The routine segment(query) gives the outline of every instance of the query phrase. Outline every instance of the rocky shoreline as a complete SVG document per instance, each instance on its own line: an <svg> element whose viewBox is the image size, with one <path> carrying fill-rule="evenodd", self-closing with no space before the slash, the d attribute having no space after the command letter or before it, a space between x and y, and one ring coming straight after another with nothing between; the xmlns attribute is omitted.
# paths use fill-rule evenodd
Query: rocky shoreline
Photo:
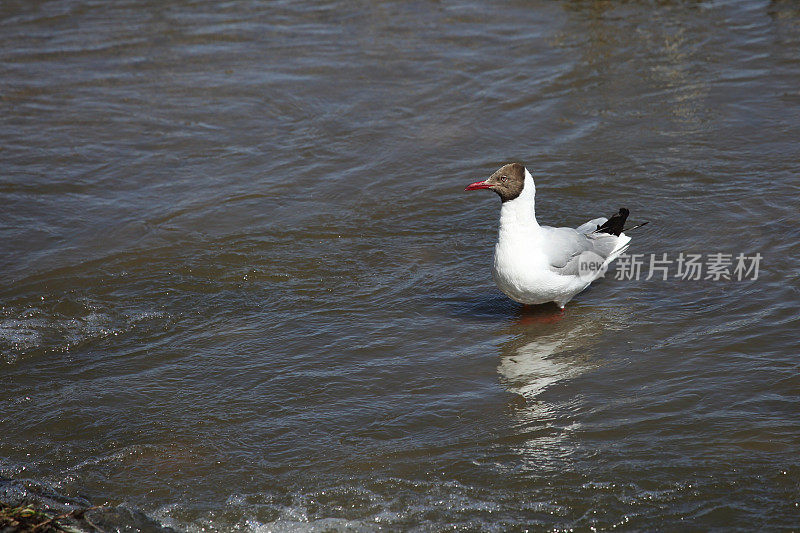
<svg viewBox="0 0 800 533"><path fill-rule="evenodd" d="M146 533L175 533L174 529L162 525L142 512L124 505L115 505L111 504L97 505L85 497L69 496L59 493L50 486L30 479L14 480L0 476L0 533L50 533L57 532L80 533L92 533L112 531L134 531Z"/></svg>
<svg viewBox="0 0 800 533"><path fill-rule="evenodd" d="M31 504L13 506L0 501L0 533L34 532L41 533L50 533L61 531L73 533L77 532L102 531L102 529L96 525L86 516L87 512L98 507L77 508L61 514L37 508Z"/></svg>

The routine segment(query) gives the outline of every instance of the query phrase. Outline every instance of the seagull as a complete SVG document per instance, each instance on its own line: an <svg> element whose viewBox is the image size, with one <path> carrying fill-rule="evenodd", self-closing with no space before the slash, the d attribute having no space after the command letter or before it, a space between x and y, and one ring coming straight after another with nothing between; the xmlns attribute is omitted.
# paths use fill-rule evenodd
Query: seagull
<svg viewBox="0 0 800 533"><path fill-rule="evenodd" d="M497 243L495 247L492 276L499 289L512 299L522 304L535 305L553 302L561 309L575 296L604 274L609 264L627 249L630 239L622 230L630 210L622 208L610 218L602 217L593 219L576 228L543 226L537 222L534 207L535 185L531 174L522 163L511 163L503 166L487 179L468 185L465 190L490 189L499 195L502 202Z"/></svg>

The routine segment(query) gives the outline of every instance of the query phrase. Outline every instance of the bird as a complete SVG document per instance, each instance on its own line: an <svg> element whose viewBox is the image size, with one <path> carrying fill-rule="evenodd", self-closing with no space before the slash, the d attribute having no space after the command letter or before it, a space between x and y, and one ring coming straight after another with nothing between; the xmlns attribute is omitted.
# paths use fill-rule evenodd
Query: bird
<svg viewBox="0 0 800 533"><path fill-rule="evenodd" d="M514 162L502 166L487 179L467 185L465 191L488 189L497 193L501 200L498 235L491 274L499 289L514 301L527 305L537 305L553 302L561 309L579 293L604 274L609 264L627 250L631 238L624 233L624 225L630 212L622 207L612 216L595 218L575 228L542 226L536 220L534 203L535 185L531 174L522 163Z"/></svg>

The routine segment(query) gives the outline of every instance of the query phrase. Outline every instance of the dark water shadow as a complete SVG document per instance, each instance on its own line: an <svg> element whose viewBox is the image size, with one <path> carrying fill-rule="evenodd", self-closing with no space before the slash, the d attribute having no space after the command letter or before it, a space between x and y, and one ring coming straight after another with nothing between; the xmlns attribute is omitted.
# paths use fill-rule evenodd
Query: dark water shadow
<svg viewBox="0 0 800 533"><path fill-rule="evenodd" d="M477 293L467 293L453 294L439 298L434 298L435 305L443 307L452 317L483 320L490 319L501 320L511 318L518 312L521 305L498 293L475 292Z"/></svg>
<svg viewBox="0 0 800 533"><path fill-rule="evenodd" d="M486 293L466 294L462 293L434 299L434 303L447 309L448 313L452 316L461 318L507 320L511 320L521 325L556 323L565 316L565 312L553 303L537 305L526 305L518 303L501 294L490 294Z"/></svg>

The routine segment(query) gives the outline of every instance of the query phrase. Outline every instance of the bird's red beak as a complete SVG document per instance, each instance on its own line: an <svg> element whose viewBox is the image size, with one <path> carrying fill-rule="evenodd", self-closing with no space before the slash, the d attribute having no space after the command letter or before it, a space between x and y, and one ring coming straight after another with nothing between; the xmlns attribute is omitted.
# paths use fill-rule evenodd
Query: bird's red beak
<svg viewBox="0 0 800 533"><path fill-rule="evenodd" d="M492 186L489 184L485 182L487 181L481 181L470 184L466 187L465 191L490 188Z"/></svg>

